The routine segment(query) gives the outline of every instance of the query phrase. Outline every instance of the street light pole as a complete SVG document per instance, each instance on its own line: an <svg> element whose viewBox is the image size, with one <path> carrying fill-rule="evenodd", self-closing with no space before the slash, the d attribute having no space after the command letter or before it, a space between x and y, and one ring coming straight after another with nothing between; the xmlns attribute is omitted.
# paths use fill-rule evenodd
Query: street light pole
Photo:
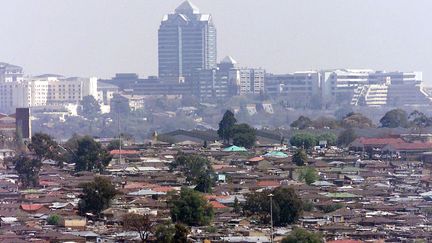
<svg viewBox="0 0 432 243"><path fill-rule="evenodd" d="M271 225L271 230L270 239L271 243L273 243L273 214L272 199L274 195L273 194L269 194L268 196L270 199L270 209Z"/></svg>

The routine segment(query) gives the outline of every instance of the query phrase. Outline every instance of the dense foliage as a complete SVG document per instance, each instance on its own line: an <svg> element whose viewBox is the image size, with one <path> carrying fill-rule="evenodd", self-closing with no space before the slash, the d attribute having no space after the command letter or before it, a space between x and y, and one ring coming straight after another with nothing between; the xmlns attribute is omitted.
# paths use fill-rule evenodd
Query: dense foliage
<svg viewBox="0 0 432 243"><path fill-rule="evenodd" d="M408 116L406 112L404 110L400 109L395 109L388 111L380 120L382 127L394 128L399 127L407 127L408 125Z"/></svg>
<svg viewBox="0 0 432 243"><path fill-rule="evenodd" d="M211 192L212 188L214 184L214 173L210 162L207 158L197 155L193 155L179 154L174 162L170 164L171 169L176 169L184 173L188 182L196 185L195 189L202 192L206 193Z"/></svg>
<svg viewBox="0 0 432 243"><path fill-rule="evenodd" d="M324 241L322 235L317 233L310 232L304 229L300 228L295 228L289 235L282 239L281 243L324 243Z"/></svg>
<svg viewBox="0 0 432 243"><path fill-rule="evenodd" d="M237 124L233 126L232 132L233 144L237 146L246 147L244 148L249 148L253 147L256 141L256 133L255 129L246 124L242 123L244 124Z"/></svg>
<svg viewBox="0 0 432 243"><path fill-rule="evenodd" d="M309 185L315 182L319 177L319 176L315 168L311 167L305 167L299 170L299 175L298 179L301 181L303 181L307 184Z"/></svg>
<svg viewBox="0 0 432 243"><path fill-rule="evenodd" d="M61 149L58 144L52 137L47 134L41 133L35 133L31 138L31 140L28 146L31 152L32 152L36 155L38 159L43 160L49 159L53 160L57 160L61 159L60 156L63 151Z"/></svg>
<svg viewBox="0 0 432 243"><path fill-rule="evenodd" d="M350 113L349 113L342 119L341 123L342 127L349 128L367 128L372 127L374 126L372 121L367 117L360 113L356 113L352 112Z"/></svg>
<svg viewBox="0 0 432 243"><path fill-rule="evenodd" d="M300 132L302 133L297 133L290 138L290 144L299 148L309 149L316 145L317 144L317 140L315 136L312 134L304 132Z"/></svg>
<svg viewBox="0 0 432 243"><path fill-rule="evenodd" d="M39 173L42 166L42 161L36 158L32 158L24 154L20 154L20 155L15 156L12 160L16 170L18 174L18 178L23 188L36 187L39 185Z"/></svg>
<svg viewBox="0 0 432 243"><path fill-rule="evenodd" d="M84 96L80 103L81 109L79 109L79 114L87 119L92 120L99 116L101 112L100 104L98 102L92 95L87 95L89 96Z"/></svg>
<svg viewBox="0 0 432 243"><path fill-rule="evenodd" d="M300 117L289 125L292 127L294 127L300 129L305 129L311 127L313 124L312 120L309 117L301 116Z"/></svg>
<svg viewBox="0 0 432 243"><path fill-rule="evenodd" d="M79 207L80 214L91 213L98 215L104 210L110 206L111 201L117 193L115 187L108 178L99 176L94 178L94 181L85 183L81 185L83 191L80 196Z"/></svg>
<svg viewBox="0 0 432 243"><path fill-rule="evenodd" d="M76 141L71 141L70 155L69 157L71 163L75 163L75 171L103 171L106 166L108 165L112 158L108 151L92 138L88 136L80 137L75 140Z"/></svg>
<svg viewBox="0 0 432 243"><path fill-rule="evenodd" d="M257 192L251 193L246 196L246 201L243 206L243 210L246 216L253 216L258 218L261 223L268 224L270 220L270 204L269 195L273 193L273 200L272 198L273 208L273 217L274 225L279 226L285 226L292 223L296 222L302 213L303 204L300 198L293 188L286 188L278 187L272 191L270 190L265 190L261 192Z"/></svg>
<svg viewBox="0 0 432 243"><path fill-rule="evenodd" d="M340 133L337 139L337 145L342 146L347 146L357 138L357 136L354 130L355 129L349 128Z"/></svg>
<svg viewBox="0 0 432 243"><path fill-rule="evenodd" d="M229 142L232 137L232 130L234 126L237 121L233 113L229 110L227 110L224 114L222 119L219 123L219 128L217 132L220 138L224 140L226 143L230 143Z"/></svg>
<svg viewBox="0 0 432 243"><path fill-rule="evenodd" d="M53 214L49 216L46 221L47 221L47 224L52 225L59 225L61 220L61 216L57 214Z"/></svg>
<svg viewBox="0 0 432 243"><path fill-rule="evenodd" d="M173 222L178 222L186 224L192 226L201 226L209 224L213 218L213 209L209 203L204 198L201 193L194 190L183 187L181 190L179 195L172 195L168 202L170 208L171 216Z"/></svg>
<svg viewBox="0 0 432 243"><path fill-rule="evenodd" d="M303 165L307 164L308 160L307 154L305 150L303 149L299 149L296 151L297 152L293 154L292 161L294 163L298 166L305 166Z"/></svg>

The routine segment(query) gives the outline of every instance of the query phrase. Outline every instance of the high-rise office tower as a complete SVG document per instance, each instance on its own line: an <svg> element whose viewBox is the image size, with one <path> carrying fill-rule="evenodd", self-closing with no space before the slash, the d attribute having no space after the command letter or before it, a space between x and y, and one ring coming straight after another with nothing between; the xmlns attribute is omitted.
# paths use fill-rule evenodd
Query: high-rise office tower
<svg viewBox="0 0 432 243"><path fill-rule="evenodd" d="M164 16L158 32L158 46L159 76L161 80L173 82L183 82L189 78L196 69L211 69L216 67L217 58L216 35L216 29L214 25L210 14L201 14L198 8L189 1L185 1L180 6L176 8L175 13Z"/></svg>

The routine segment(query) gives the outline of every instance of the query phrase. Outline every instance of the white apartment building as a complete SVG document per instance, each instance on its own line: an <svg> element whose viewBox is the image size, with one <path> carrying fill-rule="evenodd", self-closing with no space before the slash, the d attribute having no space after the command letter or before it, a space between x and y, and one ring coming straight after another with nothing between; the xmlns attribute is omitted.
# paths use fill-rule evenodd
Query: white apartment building
<svg viewBox="0 0 432 243"><path fill-rule="evenodd" d="M314 96L320 96L320 73L316 71L301 71L297 72L279 75L271 74L266 75L266 93L272 96L281 96L301 98L310 98Z"/></svg>
<svg viewBox="0 0 432 243"><path fill-rule="evenodd" d="M237 95L259 94L264 92L265 78L265 70L260 68L239 68L230 70L229 75L229 83L237 85Z"/></svg>
<svg viewBox="0 0 432 243"><path fill-rule="evenodd" d="M338 69L336 70L325 70L321 71L321 88L322 96L325 102L334 102L339 103L345 101L349 102L354 94L354 91L361 86L369 84L369 75L375 71L367 69Z"/></svg>
<svg viewBox="0 0 432 243"><path fill-rule="evenodd" d="M326 102L331 102L339 104L347 103L353 105L381 106L382 105L400 106L409 105L426 105L431 104L431 98L424 92L421 72L390 72L382 71L347 69L340 69L336 70L329 70L321 71L321 88L322 96Z"/></svg>
<svg viewBox="0 0 432 243"><path fill-rule="evenodd" d="M70 104L78 104L84 96L91 95L97 99L97 78L63 78L62 76L52 75L42 75L40 76L25 78L10 82L0 82L0 110L3 112L13 112L18 107L44 107L48 106L53 107L64 107Z"/></svg>

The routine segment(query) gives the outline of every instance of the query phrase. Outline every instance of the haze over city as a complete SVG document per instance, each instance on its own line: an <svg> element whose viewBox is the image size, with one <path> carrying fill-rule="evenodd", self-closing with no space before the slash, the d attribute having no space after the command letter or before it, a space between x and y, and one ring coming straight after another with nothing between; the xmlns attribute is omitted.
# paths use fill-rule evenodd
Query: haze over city
<svg viewBox="0 0 432 243"><path fill-rule="evenodd" d="M259 0L13 0L2 3L0 10L0 202L0 243L42 242L147 243L239 243L385 243L432 242L432 58L431 1L373 0Z"/></svg>
<svg viewBox="0 0 432 243"><path fill-rule="evenodd" d="M424 82L429 83L432 76L432 29L427 26L432 20L432 15L428 14L432 6L432 1L375 0L357 1L329 0L325 1L299 1L277 0L266 1L248 0L195 0L194 4L198 6L203 13L211 13L218 31L218 61L227 55L231 55L243 66L251 66L262 67L274 73L283 73L301 70L336 68L369 68L388 71L401 70L423 71ZM87 0L64 1L50 0L16 0L3 2L0 11L0 26L4 33L0 37L2 61L21 64L29 74L56 73L72 76L87 76L110 77L117 72L135 72L143 75L157 75L157 30L163 15L172 11L180 2L176 0L129 0L125 1Z"/></svg>

